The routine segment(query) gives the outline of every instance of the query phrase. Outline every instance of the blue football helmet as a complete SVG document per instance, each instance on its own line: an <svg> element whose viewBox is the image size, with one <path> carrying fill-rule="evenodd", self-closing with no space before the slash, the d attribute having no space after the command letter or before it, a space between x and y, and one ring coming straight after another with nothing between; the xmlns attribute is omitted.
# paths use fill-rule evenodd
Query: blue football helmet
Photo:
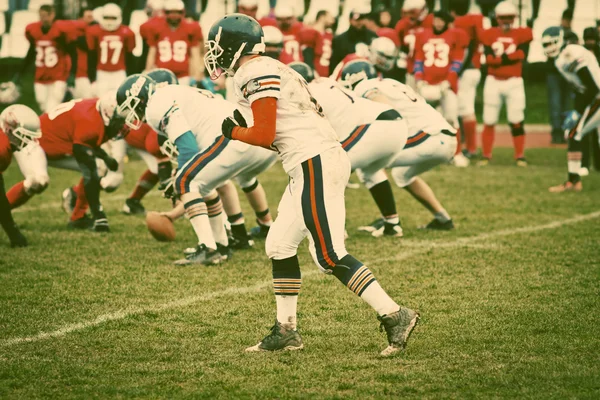
<svg viewBox="0 0 600 400"><path fill-rule="evenodd" d="M287 65L299 74L305 79L307 83L309 83L315 79L315 74L311 67L307 64L303 62L293 62Z"/></svg>
<svg viewBox="0 0 600 400"><path fill-rule="evenodd" d="M339 80L344 86L353 89L358 85L361 81L376 78L378 75L373 64L367 60L358 59L348 62L343 68Z"/></svg>
<svg viewBox="0 0 600 400"><path fill-rule="evenodd" d="M136 130L140 128L145 119L145 111L149 100L156 88L156 81L146 74L134 74L127 78L119 87L117 91L117 112L124 120L126 125L131 129Z"/></svg>

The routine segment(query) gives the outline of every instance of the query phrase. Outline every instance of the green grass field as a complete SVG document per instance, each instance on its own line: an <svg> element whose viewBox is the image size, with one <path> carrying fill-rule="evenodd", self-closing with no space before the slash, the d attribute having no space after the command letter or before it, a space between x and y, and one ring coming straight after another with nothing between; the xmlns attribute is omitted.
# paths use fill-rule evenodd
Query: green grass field
<svg viewBox="0 0 600 400"><path fill-rule="evenodd" d="M299 305L299 328L305 340L305 350L296 353L246 354L242 350L264 336L276 317L270 268L261 242L219 267L176 268L170 263L181 256L181 249L194 244L194 233L186 221L177 221L178 239L172 244L153 242L141 218L120 215L120 206L144 167L138 160L127 165L125 184L116 193L101 195L113 230L109 235L66 231L67 216L60 210L60 191L77 180L75 173L51 170L51 187L14 214L32 246L25 249L8 249L6 236L0 233L0 399L95 398L296 398L358 399L373 398L600 398L599 314L600 274L600 174L584 178L585 191L579 194L551 195L546 189L565 177L565 150L543 149L529 151L530 169L512 167L510 150L498 150L494 167L460 169L441 167L424 175L456 221L457 229L449 233L422 232L415 228L431 218L426 211L404 192L395 190L406 235L405 239L376 239L357 233L356 227L378 216L366 189L348 190L347 205L348 250L368 264L391 295L401 303L420 310L422 317L405 353L393 359L379 359L378 352L385 347L385 335L380 333L374 313L334 278L316 272L304 243L300 252L304 280ZM287 180L279 164L261 178L274 211ZM169 205L154 192L144 201L148 209L166 209ZM14 164L5 175L9 185L21 179ZM247 220L253 219L246 207Z"/></svg>

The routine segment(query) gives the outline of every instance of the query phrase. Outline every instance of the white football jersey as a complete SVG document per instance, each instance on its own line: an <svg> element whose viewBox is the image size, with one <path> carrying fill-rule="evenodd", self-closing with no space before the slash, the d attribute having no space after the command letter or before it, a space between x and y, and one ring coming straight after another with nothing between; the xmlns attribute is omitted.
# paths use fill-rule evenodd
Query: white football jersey
<svg viewBox="0 0 600 400"><path fill-rule="evenodd" d="M263 56L259 56L243 64L235 74L234 79L235 89L239 104L247 113L251 113L251 104L256 100L267 97L277 98L277 112L276 135L272 146L280 155L285 171L288 172L301 163L333 147L340 146L337 135L311 95L307 87L306 81L296 72L279 61Z"/></svg>
<svg viewBox="0 0 600 400"><path fill-rule="evenodd" d="M582 68L587 67L597 86L600 88L600 68L596 59L592 52L579 45L571 44L566 46L555 60L555 64L558 70L571 85L580 93L584 93L586 88L576 73Z"/></svg>
<svg viewBox="0 0 600 400"><path fill-rule="evenodd" d="M169 140L174 144L176 139L187 131L191 131L194 135L201 151L209 147L221 133L221 127L224 119L233 116L236 105L206 91L197 89L189 86L173 85L168 85L157 89L150 99L145 114L147 123L155 130L168 136ZM247 124L252 125L252 117L244 114Z"/></svg>
<svg viewBox="0 0 600 400"><path fill-rule="evenodd" d="M342 140L349 136L357 126L371 123L375 121L379 115L386 111L392 110L392 106L368 100L345 88L331 78L317 78L311 82L308 86L311 93L323 109L325 115L339 136Z"/></svg>
<svg viewBox="0 0 600 400"><path fill-rule="evenodd" d="M392 102L393 106L400 114L407 123L409 137L421 132L425 132L431 135L439 134L443 130L447 130L453 133L457 132L445 119L441 114L432 107L419 95L411 88L393 79L381 79L375 78L368 80L364 80L355 87L354 92L363 97L371 100L379 95L384 95Z"/></svg>

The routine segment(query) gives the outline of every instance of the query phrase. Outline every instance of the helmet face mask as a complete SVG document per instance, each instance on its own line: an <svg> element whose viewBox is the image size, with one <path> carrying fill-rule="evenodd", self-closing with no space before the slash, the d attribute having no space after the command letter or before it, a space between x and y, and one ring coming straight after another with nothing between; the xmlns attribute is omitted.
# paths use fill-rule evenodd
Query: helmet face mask
<svg viewBox="0 0 600 400"><path fill-rule="evenodd" d="M135 74L126 79L121 85L117 92L117 104L116 113L118 117L122 118L125 125L131 129L136 130L140 128L145 120L145 113L146 107L150 98L153 94L156 88L156 83L152 78L147 75L141 74Z"/></svg>
<svg viewBox="0 0 600 400"><path fill-rule="evenodd" d="M338 80L343 86L352 90L362 81L372 79L377 77L377 73L372 63L366 60L354 60L349 62L343 67L340 78Z"/></svg>
<svg viewBox="0 0 600 400"><path fill-rule="evenodd" d="M215 23L210 29L206 43L207 50L204 58L205 66L212 79L216 79L224 72L228 75L234 75L237 62L244 55L250 55L261 54L265 52L265 44L263 31L257 21L243 14L230 14Z"/></svg>
<svg viewBox="0 0 600 400"><path fill-rule="evenodd" d="M110 31L116 31L120 26L122 22L122 12L119 6L113 3L109 3L102 7L102 16L99 22L100 26L105 30Z"/></svg>
<svg viewBox="0 0 600 400"><path fill-rule="evenodd" d="M398 51L393 41L386 37L380 37L373 40L370 46L369 53L369 60L379 71L389 71L393 69L397 59Z"/></svg>
<svg viewBox="0 0 600 400"><path fill-rule="evenodd" d="M21 150L29 144L37 141L42 136L39 119L36 113L28 107L23 105L14 105L5 109L0 115L0 121L2 129L8 137L11 145L15 147L17 151Z"/></svg>
<svg viewBox="0 0 600 400"><path fill-rule="evenodd" d="M180 24L183 19L185 15L185 7L184 3L180 0L167 0L164 5L164 13L169 24L176 26Z"/></svg>

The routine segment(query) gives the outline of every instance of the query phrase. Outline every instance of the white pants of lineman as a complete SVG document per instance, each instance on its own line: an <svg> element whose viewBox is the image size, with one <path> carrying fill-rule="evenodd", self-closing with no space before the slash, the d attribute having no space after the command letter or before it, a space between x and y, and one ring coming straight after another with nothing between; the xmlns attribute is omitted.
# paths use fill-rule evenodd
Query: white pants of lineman
<svg viewBox="0 0 600 400"><path fill-rule="evenodd" d="M74 87L72 93L74 99L87 99L93 97L92 86L89 80L89 78L85 77L80 77L75 79Z"/></svg>
<svg viewBox="0 0 600 400"><path fill-rule="evenodd" d="M13 153L14 157L18 164L24 179L24 188L27 193L40 193L49 185L49 178L47 170L48 162L45 153L37 141L29 144L24 148Z"/></svg>
<svg viewBox="0 0 600 400"><path fill-rule="evenodd" d="M508 122L514 124L519 123L524 121L525 100L525 92L523 79L520 77L515 77L504 80L500 80L488 75L485 82L484 89L484 100L483 121L485 125L493 125L497 124L502 105L506 103L506 110Z"/></svg>
<svg viewBox="0 0 600 400"><path fill-rule="evenodd" d="M358 126L342 143L342 146L347 153L352 165L352 170L360 170L361 180L365 185L369 189L380 182L373 179L378 171L389 166L406 144L408 133L408 128L405 120L394 120L392 121L375 121L371 124Z"/></svg>
<svg viewBox="0 0 600 400"><path fill-rule="evenodd" d="M345 188L351 172L350 160L342 147L335 147L305 161L288 172L290 181L279 204L277 217L270 229L266 241L266 253L269 258L280 260L295 256L299 245L305 237L309 237L309 250L315 262L323 272L330 272L337 262L348 254L344 243L345 221Z"/></svg>
<svg viewBox="0 0 600 400"><path fill-rule="evenodd" d="M43 113L51 110L63 102L67 89L67 85L65 81L56 81L51 83L34 83L34 87L35 97L40 109Z"/></svg>
<svg viewBox="0 0 600 400"><path fill-rule="evenodd" d="M481 79L481 71L478 69L471 68L465 70L459 79L459 83L457 97L458 95L458 115L462 117L476 114L475 113L475 103L477 88Z"/></svg>
<svg viewBox="0 0 600 400"><path fill-rule="evenodd" d="M453 157L455 153L457 142L456 136L440 133L422 138L418 137L424 133L420 133L408 139L407 147L399 153L397 157L392 163L392 176L397 185L402 188L407 186L413 182L417 176L441 164L448 163Z"/></svg>
<svg viewBox="0 0 600 400"><path fill-rule="evenodd" d="M422 97L433 107L442 114L442 115L452 127L457 128L458 126L458 97L456 93L449 88L443 88L441 84L433 85L425 84L419 91ZM434 96L429 96L430 93ZM435 100L431 98L431 97L435 98Z"/></svg>
<svg viewBox="0 0 600 400"><path fill-rule="evenodd" d="M113 90L117 90L121 83L125 80L127 76L125 70L117 71L104 71L98 70L96 78L96 96L100 97L109 91Z"/></svg>
<svg viewBox="0 0 600 400"><path fill-rule="evenodd" d="M275 152L256 146L251 146L245 143L237 141L230 141L221 136L205 150L199 153L185 164L178 172L175 179L175 188L179 193L198 192L204 197L209 194L218 187L224 184L227 180L235 178L242 188L251 186L255 181L257 176L269 168L276 160L277 156Z"/></svg>

